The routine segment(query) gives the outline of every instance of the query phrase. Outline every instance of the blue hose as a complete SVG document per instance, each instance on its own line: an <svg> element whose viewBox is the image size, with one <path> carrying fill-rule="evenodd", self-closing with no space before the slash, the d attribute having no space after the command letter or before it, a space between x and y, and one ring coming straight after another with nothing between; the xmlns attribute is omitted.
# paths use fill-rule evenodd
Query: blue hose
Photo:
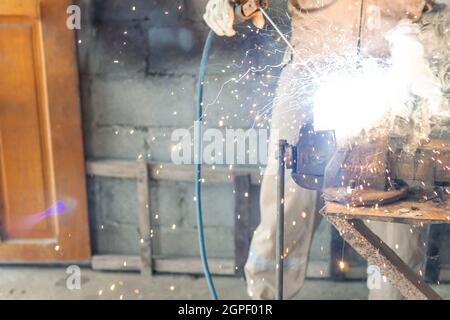
<svg viewBox="0 0 450 320"><path fill-rule="evenodd" d="M205 244L202 209L201 198L201 185L203 153L202 133L203 111L203 97L204 81L208 59L209 53L214 36L214 32L210 31L205 42L200 64L200 68L198 76L197 89L197 96L196 119L198 126L198 141L193 143L197 143L197 148L198 152L195 167L195 183L196 205L196 215L198 235L198 240L200 255L204 273L211 296L213 300L218 300L218 298L209 268L208 264Z"/></svg>

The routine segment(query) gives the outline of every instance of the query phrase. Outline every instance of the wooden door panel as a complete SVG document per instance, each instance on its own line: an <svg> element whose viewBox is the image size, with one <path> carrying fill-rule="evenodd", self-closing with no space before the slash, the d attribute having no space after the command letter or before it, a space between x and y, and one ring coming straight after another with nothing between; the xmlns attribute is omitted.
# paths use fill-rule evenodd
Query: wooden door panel
<svg viewBox="0 0 450 320"><path fill-rule="evenodd" d="M74 32L66 28L66 9L70 2L65 0L0 0L0 84L0 262L85 261L90 255L85 190L84 169L76 61L74 43Z"/></svg>
<svg viewBox="0 0 450 320"><path fill-rule="evenodd" d="M45 146L49 144L45 141L48 124L43 121L46 107L44 99L45 93L42 84L41 60L38 22L26 17L22 19L10 20L0 19L0 74L4 75L0 80L0 100L2 104L0 111L0 177L2 177L2 184L0 195L0 202L4 204L1 211L2 231L2 239L27 238L50 238L55 236L52 227L52 221L48 216L38 220L34 218L46 210L50 206L52 194L49 183L49 163L45 156L49 151Z"/></svg>
<svg viewBox="0 0 450 320"><path fill-rule="evenodd" d="M39 1L35 0L24 0L20 1L16 0L0 0L0 12L2 16L9 16L32 17L37 17L39 14Z"/></svg>

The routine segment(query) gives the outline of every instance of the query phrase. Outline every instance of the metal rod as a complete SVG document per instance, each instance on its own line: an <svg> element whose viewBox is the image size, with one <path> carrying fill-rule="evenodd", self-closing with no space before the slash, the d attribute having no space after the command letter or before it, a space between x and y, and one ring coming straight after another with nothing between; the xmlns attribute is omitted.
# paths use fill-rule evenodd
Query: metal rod
<svg viewBox="0 0 450 320"><path fill-rule="evenodd" d="M285 187L285 163L287 140L279 140L278 159L277 195L277 215L276 238L276 296L276 300L283 300L283 283L284 261L284 209Z"/></svg>

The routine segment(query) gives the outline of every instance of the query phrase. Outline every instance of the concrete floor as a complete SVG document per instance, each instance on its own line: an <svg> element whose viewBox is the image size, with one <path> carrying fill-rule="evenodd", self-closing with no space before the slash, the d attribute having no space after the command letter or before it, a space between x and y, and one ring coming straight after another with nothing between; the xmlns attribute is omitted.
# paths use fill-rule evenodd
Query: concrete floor
<svg viewBox="0 0 450 320"><path fill-rule="evenodd" d="M204 279L200 277L173 275L157 275L152 278L143 278L137 273L123 273L94 271L86 268L81 270L81 290L69 290L66 286L66 280L67 276L65 268L24 267L2 266L0 270L0 299L209 299L209 294ZM365 282L359 281L335 282L324 280L307 280L303 290L296 298L301 299L367 299L367 290ZM215 277L215 282L220 299L248 299L245 289L245 281L231 277ZM450 284L437 286L437 290L445 299L450 299Z"/></svg>

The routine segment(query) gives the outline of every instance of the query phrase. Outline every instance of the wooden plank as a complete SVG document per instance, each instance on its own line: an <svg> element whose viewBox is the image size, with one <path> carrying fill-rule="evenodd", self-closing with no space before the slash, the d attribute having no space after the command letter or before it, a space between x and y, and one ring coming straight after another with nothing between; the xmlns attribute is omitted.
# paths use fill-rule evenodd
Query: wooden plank
<svg viewBox="0 0 450 320"><path fill-rule="evenodd" d="M121 255L96 255L92 257L91 263L94 270L117 271L141 271L141 259L139 256ZM203 270L200 259L196 258L180 258L176 259L162 258L153 258L153 267L154 271L159 272L190 274L202 274ZM234 275L235 273L234 261L230 259L218 259L210 258L208 260L211 273L218 275Z"/></svg>
<svg viewBox="0 0 450 320"><path fill-rule="evenodd" d="M143 162L115 160L88 160L86 164L87 173L91 175L122 178L137 178L137 184L139 207L139 228L141 237L140 241L141 263L140 269L142 274L149 275L156 267L152 266L151 243L150 238L151 228L151 224L149 210L149 191L148 187L149 179L161 181L161 180L172 181L193 181L194 177L194 167L187 165L179 166L167 163L150 163L150 170L147 163ZM233 182L235 185L236 202L235 209L236 216L235 245L236 260L232 268L234 272L243 275L243 270L247 257L250 244L250 224L249 219L250 205L250 201L249 197L251 184L260 184L262 178L259 169L248 169L240 168L231 170L227 167L220 167L213 170L211 167L205 167L203 171L203 176L205 182L216 183L222 183ZM173 266L173 262L166 265L168 267Z"/></svg>
<svg viewBox="0 0 450 320"><path fill-rule="evenodd" d="M94 255L91 261L91 265L94 270L115 271L140 271L140 257L136 255ZM200 265L196 262L199 259L193 258L180 258L176 259L162 258L153 258L153 268L155 272L164 272L180 274L186 273L193 274L203 274L203 270ZM235 262L231 259L219 259L211 258L207 260L214 275L235 275ZM329 261L308 261L307 278L312 279L328 279L331 275L328 267ZM366 268L362 267L351 267L345 274L345 279L355 279L360 280L366 278ZM450 276L445 279L450 279ZM442 274L445 276L445 272Z"/></svg>
<svg viewBox="0 0 450 320"><path fill-rule="evenodd" d="M141 271L141 257L136 255L137 256L127 255L93 255L91 261L91 265L93 270L118 271Z"/></svg>
<svg viewBox="0 0 450 320"><path fill-rule="evenodd" d="M418 299L423 300L428 299L437 300L442 299L425 281L412 270L398 257L394 251L390 248L364 224L361 220L355 219L349 220L341 216L328 216L323 209L321 212L325 217L340 233L347 243L349 243L362 257L366 259L369 265L374 265L379 267L383 275L388 279L391 284L401 292L403 296L409 299Z"/></svg>
<svg viewBox="0 0 450 320"><path fill-rule="evenodd" d="M415 201L400 201L393 204L377 207L351 207L327 201L325 205L325 211L328 216L334 216L345 217L349 219L365 219L390 222L394 222L410 224L419 223L450 223L450 205L448 202L443 204L437 204L432 201L422 202L422 203Z"/></svg>
<svg viewBox="0 0 450 320"><path fill-rule="evenodd" d="M236 274L239 276L244 276L244 267L247 260L250 247L251 234L250 225L250 188L251 186L250 175L234 175L234 216L235 216L234 223L234 233L235 255Z"/></svg>
<svg viewBox="0 0 450 320"><path fill-rule="evenodd" d="M152 273L152 265L151 234L150 207L149 183L147 166L145 162L138 163L137 191L138 203L138 215L140 239L141 270L141 274L150 276Z"/></svg>
<svg viewBox="0 0 450 320"><path fill-rule="evenodd" d="M152 274L151 232L151 225L149 208L150 208L149 182L148 171L148 166L146 162L107 160L92 160L86 162L87 173L91 175L119 178L132 178L136 179L137 187L138 213L140 240L140 266L141 274L149 276Z"/></svg>
<svg viewBox="0 0 450 320"><path fill-rule="evenodd" d="M129 161L107 160L90 160L86 162L86 171L88 175L103 176L107 177L126 178L136 178L139 170L140 170L140 165L135 161Z"/></svg>
<svg viewBox="0 0 450 320"><path fill-rule="evenodd" d="M181 258L179 259L155 259L154 265L154 269L158 272L178 273L185 274L203 274L203 268L200 259L196 258ZM208 260L209 268L212 274L221 275L235 275L235 264L234 260L230 259L219 259L209 258Z"/></svg>
<svg viewBox="0 0 450 320"><path fill-rule="evenodd" d="M260 185L263 176L261 172L258 168L241 168L243 167L229 169L229 167L221 166L217 166L213 170L211 166L204 166L202 169L202 176L206 183L233 183L233 176L237 175L250 174L251 185ZM150 168L149 175L151 180L168 181L185 181L189 182L194 181L194 165L176 165L169 163L150 163Z"/></svg>
<svg viewBox="0 0 450 320"><path fill-rule="evenodd" d="M135 161L107 160L95 159L91 159L86 162L86 172L90 175L124 178L134 178L138 169ZM216 166L214 170L211 166L203 166L202 175L206 182L211 183L222 183L233 182L233 176L236 175L250 174L251 185L260 185L263 177L262 172L257 168L241 168L243 167L229 169L229 167L221 166ZM182 181L189 182L194 180L194 165L177 165L170 163L149 163L149 178L156 181Z"/></svg>

